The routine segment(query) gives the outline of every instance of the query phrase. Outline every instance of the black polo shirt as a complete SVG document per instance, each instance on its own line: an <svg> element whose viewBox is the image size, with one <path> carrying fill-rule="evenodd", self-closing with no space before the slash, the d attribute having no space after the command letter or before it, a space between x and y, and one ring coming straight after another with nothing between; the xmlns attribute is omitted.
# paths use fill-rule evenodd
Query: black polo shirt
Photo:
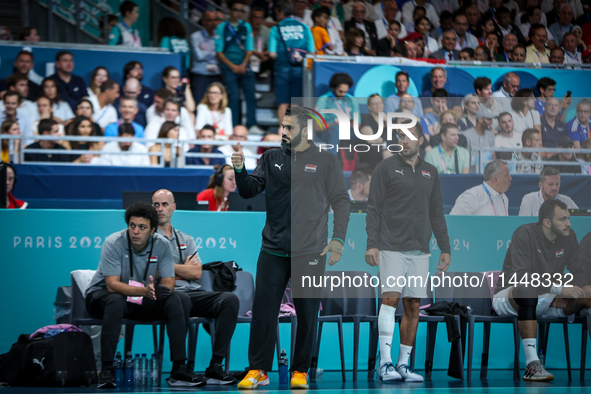
<svg viewBox="0 0 591 394"><path fill-rule="evenodd" d="M549 147L553 148L557 147L557 144L561 136L567 135L567 131L566 124L556 118L554 127L550 126L544 114L540 115L541 122L541 126L543 147Z"/></svg>
<svg viewBox="0 0 591 394"><path fill-rule="evenodd" d="M86 83L80 76L72 75L70 81L67 83L61 79L57 73L51 76L56 82L60 90L61 98L68 102L73 111L75 112L78 101L84 97L88 96Z"/></svg>

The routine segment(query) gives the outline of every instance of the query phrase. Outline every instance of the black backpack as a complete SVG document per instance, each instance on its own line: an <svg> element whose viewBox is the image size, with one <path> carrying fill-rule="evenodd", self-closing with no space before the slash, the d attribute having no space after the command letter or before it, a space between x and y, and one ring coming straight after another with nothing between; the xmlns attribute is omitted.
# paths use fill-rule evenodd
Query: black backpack
<svg viewBox="0 0 591 394"><path fill-rule="evenodd" d="M204 270L210 270L213 275L213 282L212 286L214 291L223 292L233 292L236 288L235 284L236 278L236 271L242 271L242 270L235 261L222 262L222 260L205 264L202 268Z"/></svg>
<svg viewBox="0 0 591 394"><path fill-rule="evenodd" d="M97 382L97 375L96 366L91 338L85 332L63 332L48 338L29 339L29 335L20 335L18 341L13 345L8 353L0 355L0 382L7 383L12 386L41 387L88 386Z"/></svg>

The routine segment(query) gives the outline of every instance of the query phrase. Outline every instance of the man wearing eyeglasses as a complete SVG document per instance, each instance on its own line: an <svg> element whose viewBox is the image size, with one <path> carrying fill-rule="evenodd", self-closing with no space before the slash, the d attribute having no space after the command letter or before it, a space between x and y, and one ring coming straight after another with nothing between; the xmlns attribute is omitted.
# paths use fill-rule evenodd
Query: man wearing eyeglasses
<svg viewBox="0 0 591 394"><path fill-rule="evenodd" d="M242 88L247 107L247 124L249 128L257 125L256 118L255 76L248 66L253 49L252 29L250 24L241 20L244 13L245 7L243 0L236 0L229 3L230 15L228 20L217 26L215 33L215 42L217 55L225 82L229 100L229 106L232 112L232 120L235 125L240 124L240 88Z"/></svg>
<svg viewBox="0 0 591 394"><path fill-rule="evenodd" d="M591 114L591 100L584 98L577 104L576 113L577 113L576 117L567 123L567 135L573 139L575 149L580 149L583 142L591 137L591 122L590 118Z"/></svg>

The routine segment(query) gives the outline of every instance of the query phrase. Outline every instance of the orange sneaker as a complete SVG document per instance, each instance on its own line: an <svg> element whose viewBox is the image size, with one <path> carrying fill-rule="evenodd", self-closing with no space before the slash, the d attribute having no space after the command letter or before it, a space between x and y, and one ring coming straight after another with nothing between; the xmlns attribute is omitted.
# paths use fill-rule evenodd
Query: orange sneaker
<svg viewBox="0 0 591 394"><path fill-rule="evenodd" d="M302 372L294 371L293 374L291 381L290 388L293 389L308 389L308 374Z"/></svg>
<svg viewBox="0 0 591 394"><path fill-rule="evenodd" d="M268 375L264 371L260 370L249 370L248 374L245 377L238 385L238 389L255 389L260 386L265 386L269 384Z"/></svg>

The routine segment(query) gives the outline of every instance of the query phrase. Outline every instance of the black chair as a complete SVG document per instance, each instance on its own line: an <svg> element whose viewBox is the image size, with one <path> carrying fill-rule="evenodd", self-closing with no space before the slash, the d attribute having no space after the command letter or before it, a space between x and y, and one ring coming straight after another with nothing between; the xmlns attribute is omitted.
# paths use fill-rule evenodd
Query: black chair
<svg viewBox="0 0 591 394"><path fill-rule="evenodd" d="M134 320L124 319L123 324L125 325L124 354L131 352L135 325L152 325L153 335L154 353L158 355L160 361L159 365L162 365L165 329L165 322L160 320L151 322L143 322ZM70 324L77 326L81 326L102 325L102 319L92 318L87 312L85 304L85 298L75 280L73 271L71 274L72 298L71 320ZM160 366L159 375L160 379L162 371ZM160 333L158 336L158 326L160 326Z"/></svg>
<svg viewBox="0 0 591 394"><path fill-rule="evenodd" d="M371 287L351 287L339 286L330 295L326 288L322 300L322 309L318 321L319 325L316 345L309 379L314 380L316 376L323 323L332 322L337 323L339 331L339 341L341 356L341 362L342 380L346 380L345 371L342 323L353 323L354 330L353 373L353 382L357 381L359 343L360 324L367 322L370 326L368 367L371 372L375 367L375 356L377 352L377 334L378 318L377 314L375 289ZM324 274L330 277L335 276L339 277L348 276L352 278L356 276L361 277L365 275L371 275L363 271L329 271ZM374 376L372 371L369 376Z"/></svg>
<svg viewBox="0 0 591 394"><path fill-rule="evenodd" d="M516 317L512 316L501 317L493 313L492 306L492 297L494 286L490 283L496 283L499 271L490 271L488 272L447 272L446 275L451 277L452 281L454 277L458 276L462 277L465 273L468 278L475 277L481 279L479 286L474 287L469 285L464 287L446 287L438 288L436 292L438 301L444 300L457 302L462 305L468 306L472 309L468 319L468 332L467 345L468 349L467 364L467 380L471 380L473 357L475 323L483 323L483 347L481 359L480 378L487 379L491 327L492 323L512 324L513 328L514 356L514 380L520 380L519 352L521 344L519 331Z"/></svg>
<svg viewBox="0 0 591 394"><path fill-rule="evenodd" d="M188 359L187 363L189 370L193 370L195 364L196 350L199 327L200 324L208 324L211 339L212 349L215 339L215 319L196 317L189 318L188 341ZM202 275L200 280L201 288L206 291L213 291L213 276L211 271L207 270L203 270ZM226 363L226 372L229 371L228 363Z"/></svg>

